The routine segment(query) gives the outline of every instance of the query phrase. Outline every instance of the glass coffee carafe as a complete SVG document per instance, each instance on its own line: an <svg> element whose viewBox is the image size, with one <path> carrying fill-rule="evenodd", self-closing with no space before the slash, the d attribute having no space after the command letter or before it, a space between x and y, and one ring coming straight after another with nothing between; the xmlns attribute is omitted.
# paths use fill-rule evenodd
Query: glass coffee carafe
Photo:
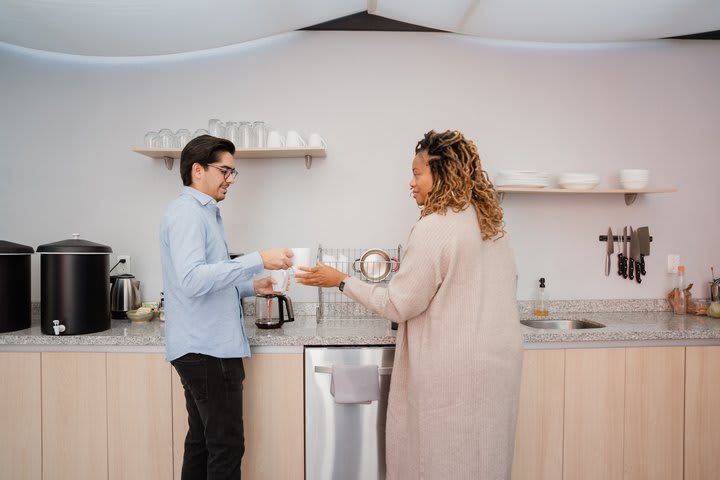
<svg viewBox="0 0 720 480"><path fill-rule="evenodd" d="M257 294L255 301L255 323L258 328L267 329L277 328L281 327L283 323L294 321L294 316L292 302L290 298L282 294Z"/></svg>

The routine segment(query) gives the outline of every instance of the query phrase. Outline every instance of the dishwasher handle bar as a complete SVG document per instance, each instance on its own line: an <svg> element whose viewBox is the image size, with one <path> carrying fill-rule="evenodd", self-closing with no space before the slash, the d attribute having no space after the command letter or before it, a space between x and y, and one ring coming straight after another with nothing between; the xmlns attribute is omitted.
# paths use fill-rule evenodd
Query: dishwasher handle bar
<svg viewBox="0 0 720 480"><path fill-rule="evenodd" d="M332 367L324 366L314 366L314 372L317 373L332 374ZM391 375L392 371L392 367L378 367L378 375Z"/></svg>

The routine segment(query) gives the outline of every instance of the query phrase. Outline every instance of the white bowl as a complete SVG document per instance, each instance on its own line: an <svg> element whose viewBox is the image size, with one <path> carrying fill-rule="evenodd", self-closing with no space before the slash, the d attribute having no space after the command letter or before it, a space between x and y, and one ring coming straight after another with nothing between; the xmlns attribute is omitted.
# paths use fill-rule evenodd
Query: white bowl
<svg viewBox="0 0 720 480"><path fill-rule="evenodd" d="M645 169L621 169L618 176L622 179L630 179L634 180L639 179L649 179L649 170Z"/></svg>
<svg viewBox="0 0 720 480"><path fill-rule="evenodd" d="M149 312L145 313L140 313L136 310L131 310L126 312L128 318L133 322L145 322L150 321L153 317L155 313L154 311Z"/></svg>
<svg viewBox="0 0 720 480"><path fill-rule="evenodd" d="M648 183L648 179L642 180L628 180L620 179L620 183L623 189L642 189L646 187Z"/></svg>
<svg viewBox="0 0 720 480"><path fill-rule="evenodd" d="M594 182L590 183L586 182L574 182L571 181L567 182L559 183L559 186L564 189L583 190L590 190L596 187L599 182Z"/></svg>

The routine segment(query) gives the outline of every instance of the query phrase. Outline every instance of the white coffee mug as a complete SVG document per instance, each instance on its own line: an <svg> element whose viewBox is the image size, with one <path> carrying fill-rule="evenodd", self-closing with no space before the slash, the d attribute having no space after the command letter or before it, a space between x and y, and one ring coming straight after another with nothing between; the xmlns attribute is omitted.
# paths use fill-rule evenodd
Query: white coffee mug
<svg viewBox="0 0 720 480"><path fill-rule="evenodd" d="M288 286L290 275L289 270L273 270L269 272L273 283L273 290L277 292L285 292Z"/></svg>
<svg viewBox="0 0 720 480"><path fill-rule="evenodd" d="M308 145L312 147L318 147L327 148L327 145L324 139L317 133L312 133L309 137L308 141Z"/></svg>
<svg viewBox="0 0 720 480"><path fill-rule="evenodd" d="M268 133L267 140L267 148L280 148L285 147L285 140L281 134L277 131L273 130Z"/></svg>
<svg viewBox="0 0 720 480"><path fill-rule="evenodd" d="M287 133L285 142L287 147L304 147L307 145L304 139L300 135L297 131L292 130Z"/></svg>
<svg viewBox="0 0 720 480"><path fill-rule="evenodd" d="M296 271L293 273L308 273L299 269L300 266L305 267L310 267L315 265L315 262L311 258L311 248L306 248L297 247L291 249L293 253L293 257L291 257L293 269Z"/></svg>

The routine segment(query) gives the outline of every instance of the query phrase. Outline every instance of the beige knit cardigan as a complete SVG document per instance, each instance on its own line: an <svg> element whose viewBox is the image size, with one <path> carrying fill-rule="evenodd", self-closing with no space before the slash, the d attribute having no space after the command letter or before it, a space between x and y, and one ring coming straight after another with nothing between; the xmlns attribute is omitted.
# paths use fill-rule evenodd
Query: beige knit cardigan
<svg viewBox="0 0 720 480"><path fill-rule="evenodd" d="M388 405L386 435L387 479L392 480L480 480L510 479L518 404L523 349L516 300L516 268L508 235L496 240L482 241L473 207L458 213L431 214L418 221L411 231L400 269L385 287L352 278L346 279L345 294L378 314L399 324Z"/></svg>

